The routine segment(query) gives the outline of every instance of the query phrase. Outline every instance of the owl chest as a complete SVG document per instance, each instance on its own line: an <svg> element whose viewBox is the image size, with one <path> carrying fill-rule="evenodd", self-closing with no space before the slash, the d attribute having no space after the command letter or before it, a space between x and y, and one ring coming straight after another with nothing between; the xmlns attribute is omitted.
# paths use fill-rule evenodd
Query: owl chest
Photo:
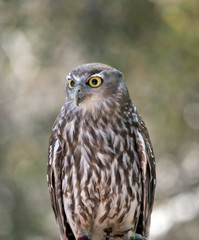
<svg viewBox="0 0 199 240"><path fill-rule="evenodd" d="M102 127L82 124L74 122L70 122L70 123L66 125L65 130L64 148L65 152L64 153L69 159L72 158L73 164L84 169L88 167L93 170L103 172L103 170L109 170L112 168L124 168L126 169L130 167L135 158L134 141L128 129L123 126L113 128L112 126Z"/></svg>
<svg viewBox="0 0 199 240"><path fill-rule="evenodd" d="M141 198L141 177L139 174L139 161L134 149L133 138L126 132L119 135L119 131L115 132L111 129L96 129L95 132L93 128L79 128L77 133L75 129L78 129L74 126L70 125L66 132L65 147L65 158L64 165L65 177L63 183L63 190L65 194L65 201L67 204L69 210L71 205L72 199L76 199L76 205L71 213L72 214L77 214L83 222L85 213L88 219L95 216L95 225L103 227L110 223L117 221L122 226L131 227L132 225L131 221Z"/></svg>
<svg viewBox="0 0 199 240"><path fill-rule="evenodd" d="M110 169L111 165L114 165L114 160L118 161L118 168L121 164L125 165L123 167L127 168L134 160L135 156L134 141L133 137L130 132L130 130L126 128L124 124L121 123L117 126L116 124L112 125L111 124L106 126L94 123L89 125L88 122L80 122L72 121L66 124L64 131L65 139L63 139L64 143L64 155L68 156L73 157L74 163L81 163L86 162L91 168L95 166L102 170L105 169Z"/></svg>
<svg viewBox="0 0 199 240"><path fill-rule="evenodd" d="M69 182L73 185L79 186L81 191L89 191L89 193L101 199L105 199L109 196L117 196L126 192L130 197L134 197L132 192L137 182L138 186L140 181L139 170L139 163L137 155L134 148L133 137L129 134L127 129L117 129L115 132L113 128L104 128L100 127L95 129L91 126L80 125L76 126L74 121L67 126L65 144L65 155L66 157L64 163L65 175L69 177Z"/></svg>

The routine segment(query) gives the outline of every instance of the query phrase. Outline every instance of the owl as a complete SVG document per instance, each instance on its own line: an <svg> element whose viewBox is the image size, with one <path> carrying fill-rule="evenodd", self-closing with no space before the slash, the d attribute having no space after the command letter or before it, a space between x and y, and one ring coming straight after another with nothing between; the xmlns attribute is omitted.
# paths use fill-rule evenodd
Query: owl
<svg viewBox="0 0 199 240"><path fill-rule="evenodd" d="M155 159L148 131L144 122L131 100L129 93L125 84L123 74L113 67L99 63L89 63L76 67L66 78L66 100L54 124L49 141L49 152L47 168L47 180L52 206L59 229L61 240L81 240L126 239L131 235L135 238L141 235L141 240L149 236L150 221L154 198L156 181Z"/></svg>

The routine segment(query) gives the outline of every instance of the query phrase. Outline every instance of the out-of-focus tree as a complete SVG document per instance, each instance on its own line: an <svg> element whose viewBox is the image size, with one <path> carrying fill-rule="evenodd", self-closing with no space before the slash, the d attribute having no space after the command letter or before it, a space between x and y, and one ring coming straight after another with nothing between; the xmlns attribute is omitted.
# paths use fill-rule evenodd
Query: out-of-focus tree
<svg viewBox="0 0 199 240"><path fill-rule="evenodd" d="M113 66L124 72L126 81L132 97L140 112L145 118L151 134L157 160L157 171L158 181L155 207L152 222L151 239L161 240L170 238L196 240L199 233L199 172L198 168L199 152L199 74L199 50L198 46L199 36L199 2L195 0L148 0L72 1L37 0L33 1L17 0L1 0L0 5L0 135L0 239L15 240L42 240L59 239L58 234L50 204L45 177L46 171L48 137L54 120L64 100L65 75L74 67L85 62L103 62Z"/></svg>

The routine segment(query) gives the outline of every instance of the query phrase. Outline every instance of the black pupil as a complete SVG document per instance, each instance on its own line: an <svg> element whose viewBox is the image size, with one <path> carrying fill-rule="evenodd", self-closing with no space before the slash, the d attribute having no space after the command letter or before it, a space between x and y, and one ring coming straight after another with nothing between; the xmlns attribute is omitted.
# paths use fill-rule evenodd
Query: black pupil
<svg viewBox="0 0 199 240"><path fill-rule="evenodd" d="M97 85L98 81L97 79L93 79L92 82L93 85Z"/></svg>
<svg viewBox="0 0 199 240"><path fill-rule="evenodd" d="M75 84L75 83L72 79L70 83L70 84L72 88Z"/></svg>

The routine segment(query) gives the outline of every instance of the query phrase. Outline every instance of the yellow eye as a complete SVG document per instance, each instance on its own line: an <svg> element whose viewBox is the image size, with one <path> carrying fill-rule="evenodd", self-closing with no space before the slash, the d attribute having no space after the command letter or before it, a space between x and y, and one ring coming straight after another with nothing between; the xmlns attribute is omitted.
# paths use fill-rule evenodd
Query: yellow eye
<svg viewBox="0 0 199 240"><path fill-rule="evenodd" d="M73 80L69 79L68 84L69 88L71 89L75 86L75 82Z"/></svg>
<svg viewBox="0 0 199 240"><path fill-rule="evenodd" d="M95 88L99 87L102 83L102 79L99 77L93 77L89 79L88 84L89 86Z"/></svg>

